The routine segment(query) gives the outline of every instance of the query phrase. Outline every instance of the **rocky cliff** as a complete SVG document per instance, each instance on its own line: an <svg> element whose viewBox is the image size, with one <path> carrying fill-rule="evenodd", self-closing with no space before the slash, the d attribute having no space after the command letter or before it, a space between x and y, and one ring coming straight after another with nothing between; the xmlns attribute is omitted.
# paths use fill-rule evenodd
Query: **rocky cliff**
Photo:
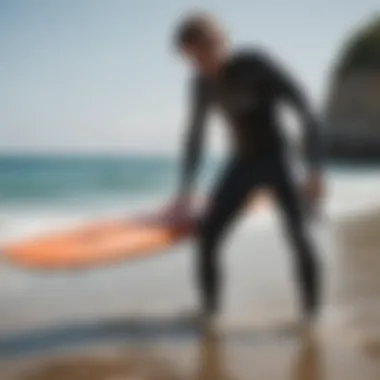
<svg viewBox="0 0 380 380"><path fill-rule="evenodd" d="M335 157L363 158L380 157L380 15L354 34L348 41L343 48L333 72L329 97L326 108L326 133L329 155Z"/></svg>

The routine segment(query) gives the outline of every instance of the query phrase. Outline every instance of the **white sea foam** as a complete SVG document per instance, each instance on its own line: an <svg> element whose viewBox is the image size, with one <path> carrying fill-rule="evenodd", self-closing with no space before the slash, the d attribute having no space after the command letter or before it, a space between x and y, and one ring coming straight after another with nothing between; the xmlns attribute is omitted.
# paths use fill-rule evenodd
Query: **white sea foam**
<svg viewBox="0 0 380 380"><path fill-rule="evenodd" d="M2 205L0 209L0 242L27 237L42 233L76 226L96 220L111 218L130 217L141 212L147 212L158 209L165 204L167 198L162 196L141 199L137 198L123 198L119 195L117 199L102 198L86 200L74 203L62 202L43 204L24 203L9 205L11 204ZM378 195L380 190L380 176L368 175L357 175L350 173L330 176L328 183L328 195L326 199L324 213L329 218L336 218L343 217L380 208L380 199ZM277 217L275 212L272 208L268 211L252 213L245 216L241 222L242 228L263 228L272 224Z"/></svg>

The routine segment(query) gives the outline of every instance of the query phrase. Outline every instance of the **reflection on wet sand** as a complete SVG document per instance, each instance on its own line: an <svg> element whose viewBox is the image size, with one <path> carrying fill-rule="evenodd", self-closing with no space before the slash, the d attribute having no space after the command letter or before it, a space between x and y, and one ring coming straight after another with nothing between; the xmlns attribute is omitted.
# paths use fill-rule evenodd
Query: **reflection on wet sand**
<svg viewBox="0 0 380 380"><path fill-rule="evenodd" d="M193 380L211 380L215 379L220 380L235 380L236 378L228 371L226 359L223 354L223 345L220 336L213 331L205 331L202 337L201 344L199 349L200 355L197 365L197 370Z"/></svg>
<svg viewBox="0 0 380 380"><path fill-rule="evenodd" d="M87 357L68 358L63 360L59 360L45 366L32 372L21 376L18 380L115 380L130 379L153 380L172 380L183 379L172 368L159 361L153 356L150 357L146 356L132 355L132 357L127 357L121 356L108 358L102 357L95 357L91 358Z"/></svg>
<svg viewBox="0 0 380 380"><path fill-rule="evenodd" d="M320 348L316 339L313 335L309 335L305 334L302 338L300 342L299 352L295 363L294 370L294 380L323 380L322 373L321 365Z"/></svg>
<svg viewBox="0 0 380 380"><path fill-rule="evenodd" d="M197 358L187 370L183 370L176 362L175 353L171 355L168 351L165 356L158 351L145 348L138 348L108 357L104 356L94 357L85 356L62 359L57 359L17 378L17 380L118 380L126 379L155 380L239 380L252 378L250 373L244 374L243 377L233 372L230 367L229 357L225 353L226 346L230 343L228 339L214 331L209 330L202 333L199 340L195 341L197 354ZM291 371L282 375L281 380L323 380L321 375L318 344L311 336L293 336L299 344L296 359L292 366ZM278 365L274 362L262 363L260 365ZM191 355L187 358L191 360Z"/></svg>

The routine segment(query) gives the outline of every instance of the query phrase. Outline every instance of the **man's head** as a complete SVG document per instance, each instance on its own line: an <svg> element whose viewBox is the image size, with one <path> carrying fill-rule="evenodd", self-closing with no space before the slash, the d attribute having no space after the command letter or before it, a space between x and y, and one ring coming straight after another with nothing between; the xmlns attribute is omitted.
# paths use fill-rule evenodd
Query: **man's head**
<svg viewBox="0 0 380 380"><path fill-rule="evenodd" d="M190 62L196 69L207 74L214 74L218 69L226 53L226 39L222 29L215 19L204 13L197 13L184 19L179 25L175 35L175 43L176 47Z"/></svg>

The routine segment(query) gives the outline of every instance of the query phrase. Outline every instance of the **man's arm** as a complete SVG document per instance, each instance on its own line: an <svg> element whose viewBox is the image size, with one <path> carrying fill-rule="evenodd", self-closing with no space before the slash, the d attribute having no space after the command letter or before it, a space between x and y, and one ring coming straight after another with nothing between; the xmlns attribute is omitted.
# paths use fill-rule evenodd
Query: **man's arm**
<svg viewBox="0 0 380 380"><path fill-rule="evenodd" d="M198 78L193 81L191 92L191 107L188 128L185 135L185 140L184 153L179 193L179 198L186 198L190 196L192 192L192 187L197 167L198 169L204 137L204 128L209 102L207 91L202 80Z"/></svg>
<svg viewBox="0 0 380 380"><path fill-rule="evenodd" d="M289 74L268 59L264 60L265 69L269 71L270 80L273 86L273 90L281 97L293 107L296 109L302 120L304 129L305 155L310 171L315 174L320 174L322 167L322 143L320 126L318 121L310 107L307 97L291 77Z"/></svg>

